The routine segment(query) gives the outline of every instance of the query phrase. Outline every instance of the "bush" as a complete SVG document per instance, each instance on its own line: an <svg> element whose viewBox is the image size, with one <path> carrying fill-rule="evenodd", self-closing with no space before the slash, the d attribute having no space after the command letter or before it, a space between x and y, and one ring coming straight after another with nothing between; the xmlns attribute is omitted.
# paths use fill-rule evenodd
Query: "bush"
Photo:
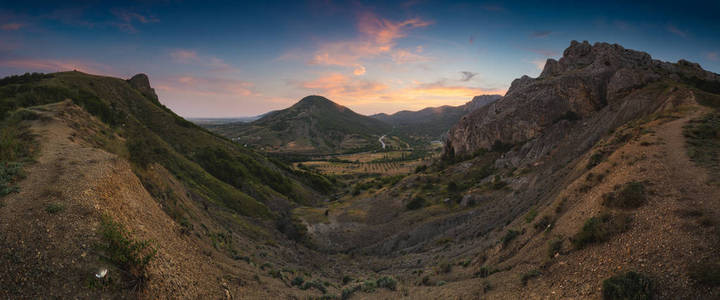
<svg viewBox="0 0 720 300"><path fill-rule="evenodd" d="M705 263L691 266L689 274L691 278L699 283L704 285L713 287L720 286L720 263Z"/></svg>
<svg viewBox="0 0 720 300"><path fill-rule="evenodd" d="M599 242L604 242L614 235L626 231L630 227L632 220L630 216L624 215L612 215L608 213L603 213L599 216L593 217L587 220L579 232L572 238L572 242L576 249L583 249L586 245Z"/></svg>
<svg viewBox="0 0 720 300"><path fill-rule="evenodd" d="M114 221L108 215L101 218L101 233L104 243L98 246L104 253L104 258L118 267L133 278L136 284L142 285L147 277L146 270L147 266L155 255L157 251L150 246L150 241L145 240L137 241L133 240L128 236L130 235L122 225Z"/></svg>
<svg viewBox="0 0 720 300"><path fill-rule="evenodd" d="M397 281L392 277L387 276L383 276L376 281L378 288L387 288L387 289L395 291L397 288Z"/></svg>
<svg viewBox="0 0 720 300"><path fill-rule="evenodd" d="M47 213L54 214L64 210L64 206L62 204L56 203L51 203L47 205L46 204L45 210Z"/></svg>
<svg viewBox="0 0 720 300"><path fill-rule="evenodd" d="M294 286L301 286L305 281L303 277L299 276L297 276L291 281L291 285Z"/></svg>
<svg viewBox="0 0 720 300"><path fill-rule="evenodd" d="M604 153L600 151L593 154L591 156L586 167L587 169L591 169L601 163L604 159Z"/></svg>
<svg viewBox="0 0 720 300"><path fill-rule="evenodd" d="M407 202L406 208L409 210L414 210L419 209L425 206L426 205L426 201L423 197L417 196L408 203Z"/></svg>
<svg viewBox="0 0 720 300"><path fill-rule="evenodd" d="M503 247L505 247L513 240L522 233L520 231L512 230L508 230L506 234L502 239L502 243Z"/></svg>
<svg viewBox="0 0 720 300"><path fill-rule="evenodd" d="M345 300L350 298L352 295L353 294L360 289L360 285L355 285L357 286L350 287L343 289L341 295L341 299Z"/></svg>
<svg viewBox="0 0 720 300"><path fill-rule="evenodd" d="M548 255L551 259L552 258L558 253L562 250L563 239L561 237L557 237L552 239L551 239L548 244Z"/></svg>
<svg viewBox="0 0 720 300"><path fill-rule="evenodd" d="M531 208L529 212L525 215L525 219L526 223L530 223L535 219L538 214L537 210L535 208Z"/></svg>
<svg viewBox="0 0 720 300"><path fill-rule="evenodd" d="M343 285L347 285L349 283L353 281L353 278L349 276L345 275L344 277L343 275L342 281Z"/></svg>
<svg viewBox="0 0 720 300"><path fill-rule="evenodd" d="M475 272L474 276L477 277L481 278L485 278L495 273L499 272L499 270L497 269L491 269L487 267L483 266L476 272Z"/></svg>
<svg viewBox="0 0 720 300"><path fill-rule="evenodd" d="M603 299L607 300L626 299L635 299L639 300L652 298L652 284L650 279L642 274L631 271L627 272L628 273L616 275L603 281L602 288Z"/></svg>
<svg viewBox="0 0 720 300"><path fill-rule="evenodd" d="M442 273L450 273L452 270L453 266L451 263L445 262L441 264L440 264L439 268L439 272Z"/></svg>
<svg viewBox="0 0 720 300"><path fill-rule="evenodd" d="M602 204L607 207L622 208L637 208L643 205L646 201L646 193L644 185L642 182L632 181L634 182L629 182L619 187L616 187L616 191L613 191L604 195L603 198Z"/></svg>
<svg viewBox="0 0 720 300"><path fill-rule="evenodd" d="M375 291L377 287L377 282L372 280L367 280L365 281L364 281L360 288L363 292L368 293L370 293L375 292Z"/></svg>
<svg viewBox="0 0 720 300"><path fill-rule="evenodd" d="M531 270L526 273L522 275L521 280L522 285L525 286L529 280L540 276L541 274L539 270L533 269L535 270Z"/></svg>
<svg viewBox="0 0 720 300"><path fill-rule="evenodd" d="M553 221L551 217L547 215L545 215L533 225L534 228L537 232L544 231L552 229L553 223Z"/></svg>
<svg viewBox="0 0 720 300"><path fill-rule="evenodd" d="M327 291L327 290L325 286L318 280L312 280L314 281L309 281L305 282L301 287L300 285L300 289L305 290L307 290L311 288L315 288L322 292L324 295Z"/></svg>

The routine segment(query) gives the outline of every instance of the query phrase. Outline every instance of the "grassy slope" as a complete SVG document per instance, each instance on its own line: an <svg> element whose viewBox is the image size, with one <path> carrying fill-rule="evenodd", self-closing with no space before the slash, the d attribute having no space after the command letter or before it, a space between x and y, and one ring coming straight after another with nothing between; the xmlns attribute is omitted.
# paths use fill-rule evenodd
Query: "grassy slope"
<svg viewBox="0 0 720 300"><path fill-rule="evenodd" d="M65 72L48 75L5 80L0 88L0 115L4 115L17 108L71 99L112 127L121 136L127 139L128 157L134 164L139 177L143 179L143 171L152 163L159 163L181 180L198 196L208 201L221 204L243 215L257 217L269 217L273 215L264 203L271 199L288 199L299 202L309 202L315 193L294 179L314 178L313 184L329 184L309 174L298 173L291 176L280 166L253 152L242 148L181 118L162 105L153 97L145 95L122 79L89 75L78 72Z"/></svg>

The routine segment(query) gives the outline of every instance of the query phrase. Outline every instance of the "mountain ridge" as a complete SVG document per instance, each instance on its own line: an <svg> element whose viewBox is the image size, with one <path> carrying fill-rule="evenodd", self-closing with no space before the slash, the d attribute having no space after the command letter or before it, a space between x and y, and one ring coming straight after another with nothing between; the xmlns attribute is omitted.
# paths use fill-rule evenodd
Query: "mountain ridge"
<svg viewBox="0 0 720 300"><path fill-rule="evenodd" d="M390 130L388 125L378 120L358 114L346 107L338 104L322 96L312 95L303 98L288 108L271 112L259 119L248 123L235 123L207 126L211 130L228 137L240 143L256 146L265 151L274 152L321 153L333 153L377 148L381 145L376 141L378 137Z"/></svg>

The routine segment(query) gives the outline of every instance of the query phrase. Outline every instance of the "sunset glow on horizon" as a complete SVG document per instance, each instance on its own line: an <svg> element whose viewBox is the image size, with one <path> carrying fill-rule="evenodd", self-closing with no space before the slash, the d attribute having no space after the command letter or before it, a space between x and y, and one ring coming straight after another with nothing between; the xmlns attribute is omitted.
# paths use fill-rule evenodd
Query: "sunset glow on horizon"
<svg viewBox="0 0 720 300"><path fill-rule="evenodd" d="M683 58L700 63L707 70L719 73L720 25L714 19L718 4L685 3L679 8L674 2L646 4L609 3L591 4L555 3L542 5L543 14L537 13L537 3L410 1L387 4L381 2L329 1L269 2L265 3L149 2L144 1L59 3L53 2L32 4L3 2L0 8L0 76L29 72L56 72L76 69L88 73L128 78L137 73L147 73L163 103L183 117L229 117L250 116L288 107L303 97L312 94L321 95L363 114L392 113L401 110L416 110L431 106L460 105L481 94L504 94L513 80L523 75L538 76L547 58L559 58L571 40L618 43L628 48L647 51L656 59L674 61Z"/></svg>

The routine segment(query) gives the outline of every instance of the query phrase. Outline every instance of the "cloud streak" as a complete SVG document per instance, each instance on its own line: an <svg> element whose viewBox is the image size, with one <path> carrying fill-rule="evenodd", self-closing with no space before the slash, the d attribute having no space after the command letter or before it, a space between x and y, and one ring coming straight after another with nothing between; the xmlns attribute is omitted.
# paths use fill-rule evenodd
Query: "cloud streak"
<svg viewBox="0 0 720 300"><path fill-rule="evenodd" d="M365 60L387 55L397 64L415 63L429 61L428 57L421 55L422 47L417 48L415 52L404 49L396 49L396 41L407 36L408 32L413 29L429 26L432 22L417 18L412 18L397 22L379 17L371 13L364 13L359 16L356 27L360 35L355 39L322 43L316 48L308 64L317 65L352 67L354 75L361 75L365 73Z"/></svg>
<svg viewBox="0 0 720 300"><path fill-rule="evenodd" d="M552 31L546 30L542 30L544 31L534 31L531 33L531 37L536 38L545 38L552 34Z"/></svg>
<svg viewBox="0 0 720 300"><path fill-rule="evenodd" d="M6 24L0 25L0 29L4 30L5 31L15 31L20 29L25 26L23 25L25 24L17 23L8 23Z"/></svg>
<svg viewBox="0 0 720 300"><path fill-rule="evenodd" d="M225 62L221 59L216 57L210 56L199 55L196 51L192 50L184 49L177 49L170 52L170 56L175 62L183 64L190 64L200 66L216 72L234 72L238 71L238 70Z"/></svg>
<svg viewBox="0 0 720 300"><path fill-rule="evenodd" d="M666 30L669 32L681 37L686 38L687 36L687 32L682 30L675 26L670 24L671 25L667 25Z"/></svg>

